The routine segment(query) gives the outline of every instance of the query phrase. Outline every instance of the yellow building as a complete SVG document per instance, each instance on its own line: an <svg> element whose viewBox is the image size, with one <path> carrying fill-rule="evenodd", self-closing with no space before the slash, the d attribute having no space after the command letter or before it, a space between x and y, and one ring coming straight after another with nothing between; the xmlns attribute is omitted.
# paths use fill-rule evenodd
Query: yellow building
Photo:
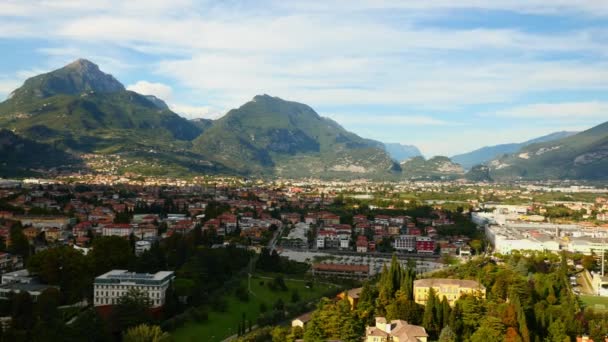
<svg viewBox="0 0 608 342"><path fill-rule="evenodd" d="M427 342L428 335L422 326L411 325L402 320L394 320L389 322L383 317L376 317L375 322L375 326L367 326L366 331L365 342Z"/></svg>
<svg viewBox="0 0 608 342"><path fill-rule="evenodd" d="M432 287L437 297L442 301L445 296L452 307L457 299L458 300L461 296L469 294L485 298L486 291L485 287L476 281L471 280L431 278L429 279L414 280L414 299L416 303L426 305L426 304L430 290Z"/></svg>
<svg viewBox="0 0 608 342"><path fill-rule="evenodd" d="M362 288L355 288L350 290L341 293L336 296L340 299L342 299L346 298L349 302L351 306L351 310L355 308L358 302L360 295L362 291Z"/></svg>

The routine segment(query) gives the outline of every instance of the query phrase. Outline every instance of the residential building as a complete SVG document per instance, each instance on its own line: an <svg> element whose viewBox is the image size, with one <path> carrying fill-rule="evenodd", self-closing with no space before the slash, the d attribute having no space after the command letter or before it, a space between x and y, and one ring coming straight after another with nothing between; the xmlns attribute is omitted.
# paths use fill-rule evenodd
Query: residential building
<svg viewBox="0 0 608 342"><path fill-rule="evenodd" d="M337 297L341 299L347 299L351 305L351 309L354 309L358 303L360 295L363 289L364 288L354 288L340 293Z"/></svg>
<svg viewBox="0 0 608 342"><path fill-rule="evenodd" d="M401 235L394 240L394 247L397 251L401 251L414 252L416 249L417 240L416 236L412 235Z"/></svg>
<svg viewBox="0 0 608 342"><path fill-rule="evenodd" d="M311 319L312 317L312 313L310 312L301 315L292 320L292 322L291 326L294 327L299 327L303 329L305 329L305 327Z"/></svg>
<svg viewBox="0 0 608 342"><path fill-rule="evenodd" d="M108 224L110 225L105 225L102 229L102 235L105 236L115 236L126 237L130 236L131 233L133 233L133 228L128 224Z"/></svg>
<svg viewBox="0 0 608 342"><path fill-rule="evenodd" d="M476 281L472 280L451 279L435 278L431 278L427 279L414 280L414 299L416 303L426 305L431 287L434 291L436 296L441 300L445 297L450 305L451 307L462 295L474 295L485 299L486 290L484 286Z"/></svg>
<svg viewBox="0 0 608 342"><path fill-rule="evenodd" d="M357 237L356 248L358 253L367 253L368 249L368 240L366 236L362 235L361 235Z"/></svg>
<svg viewBox="0 0 608 342"><path fill-rule="evenodd" d="M376 317L375 326L370 326L366 327L365 340L367 342L427 342L428 335L424 327L409 324L405 321L401 320L394 320L388 323L385 317Z"/></svg>
<svg viewBox="0 0 608 342"><path fill-rule="evenodd" d="M430 238L431 237L425 236L420 236L416 237L416 249L418 253L427 253L431 254L434 253L435 249L435 241Z"/></svg>
<svg viewBox="0 0 608 342"><path fill-rule="evenodd" d="M142 254L146 251L151 249L151 241L141 240L140 241L136 241L135 246L135 254L136 256L140 256Z"/></svg>
<svg viewBox="0 0 608 342"><path fill-rule="evenodd" d="M134 273L123 270L112 270L94 279L94 306L104 306L117 304L120 297L124 296L130 290L139 290L147 293L151 303L151 308L158 308L165 304L165 295L166 291L174 277L174 273L170 271L161 271L154 274L142 273Z"/></svg>

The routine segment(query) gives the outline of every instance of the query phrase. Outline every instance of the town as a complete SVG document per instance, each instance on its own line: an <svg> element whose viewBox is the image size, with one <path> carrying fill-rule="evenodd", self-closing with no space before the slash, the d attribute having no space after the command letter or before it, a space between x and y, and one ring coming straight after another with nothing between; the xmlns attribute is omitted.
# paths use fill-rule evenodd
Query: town
<svg viewBox="0 0 608 342"><path fill-rule="evenodd" d="M422 308L434 297L454 308L460 297L486 298L488 289L477 279L448 276L460 268L489 259L503 263L512 258L545 255L568 257L570 291L589 309L608 310L608 277L604 277L603 255L606 249L608 201L605 189L578 185L557 188L555 184L474 184L439 182L378 183L367 181L337 182L275 180L269 181L241 179L234 177L209 177L181 181L96 179L85 176L86 182L76 178L4 180L0 183L0 237L2 241L0 298L7 304L0 306L5 336L32 338L36 335L35 324L51 324L21 311L25 301L35 305L53 305L60 319L53 323L58 335L67 328L77 331L93 321L110 336L118 336L139 323L156 324L178 341L195 336L210 336L210 341L259 335L281 321L293 319L293 339L305 337L309 321L314 319L314 303L323 297L349 300L353 311L369 282L381 281L388 272L411 272L404 295ZM390 338L437 338L440 333L414 318L407 320L381 309L374 325L357 333L371 341L385 341ZM258 302L254 309L241 311L230 299L232 290L240 303ZM254 298L269 290L279 299ZM212 325L216 312L223 317L220 326ZM588 338L588 331L579 331L579 338Z"/></svg>

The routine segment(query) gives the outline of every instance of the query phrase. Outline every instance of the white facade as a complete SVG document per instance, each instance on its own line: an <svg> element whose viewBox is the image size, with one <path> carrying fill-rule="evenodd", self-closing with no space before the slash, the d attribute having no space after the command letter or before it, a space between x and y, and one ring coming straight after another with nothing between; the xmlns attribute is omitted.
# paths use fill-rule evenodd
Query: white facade
<svg viewBox="0 0 608 342"><path fill-rule="evenodd" d="M394 248L399 251L405 251L412 252L416 250L416 236L412 235L402 235L395 239L394 244Z"/></svg>
<svg viewBox="0 0 608 342"><path fill-rule="evenodd" d="M170 271L162 271L155 274L139 273L132 273L125 270L112 270L96 278L94 282L94 306L116 305L121 297L127 294L129 290L135 289L147 293L151 303L151 308L157 308L164 305L166 291L174 277L174 273Z"/></svg>
<svg viewBox="0 0 608 342"><path fill-rule="evenodd" d="M133 232L133 228L131 227L115 226L111 225L102 228L102 235L105 236L115 236L126 237L130 236Z"/></svg>
<svg viewBox="0 0 608 342"><path fill-rule="evenodd" d="M347 236L342 235L341 237L340 235L340 248L343 249L348 249L350 245L350 238Z"/></svg>
<svg viewBox="0 0 608 342"><path fill-rule="evenodd" d="M146 251L151 249L151 242L149 241L140 240L135 243L135 253L138 257Z"/></svg>

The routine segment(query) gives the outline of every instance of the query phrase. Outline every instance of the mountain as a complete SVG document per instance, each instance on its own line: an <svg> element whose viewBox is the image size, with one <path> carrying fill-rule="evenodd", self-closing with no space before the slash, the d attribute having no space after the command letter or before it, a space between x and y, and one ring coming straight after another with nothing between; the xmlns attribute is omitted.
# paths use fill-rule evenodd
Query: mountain
<svg viewBox="0 0 608 342"><path fill-rule="evenodd" d="M80 166L81 162L78 158L50 145L40 143L21 137L6 129L0 129L0 176L6 177L10 177L22 175L33 175L42 173L37 171L38 169L61 168L76 165Z"/></svg>
<svg viewBox="0 0 608 342"><path fill-rule="evenodd" d="M125 90L124 86L111 75L103 73L97 65L85 59L79 59L60 69L33 77L26 80L23 86L12 92L9 98L17 104L23 104L23 102L38 98L46 98L61 94L68 95L79 95L84 92L92 92L109 93L123 91Z"/></svg>
<svg viewBox="0 0 608 342"><path fill-rule="evenodd" d="M309 106L265 95L259 96L215 121L203 119L187 120L172 112L164 101L153 96L145 96L128 90L112 76L101 71L97 65L84 59L80 59L62 68L30 78L5 101L0 104L0 126L13 134L11 146L23 146L22 151L37 149L48 152L52 160L41 158L40 166L55 167L53 160L62 161L83 156L88 166L98 171L116 173L134 172L146 175L181 175L203 173L217 173L250 175L344 177L394 176L399 174L399 165L393 162L380 142L362 138L346 130L334 121L320 116ZM14 157L8 165L15 170L29 168L29 164L22 165Z"/></svg>
<svg viewBox="0 0 608 342"><path fill-rule="evenodd" d="M413 157L421 156L422 155L420 151L416 146L412 145L406 145L398 143L384 143L384 147L387 153L390 155L392 159L399 162L409 159Z"/></svg>
<svg viewBox="0 0 608 342"><path fill-rule="evenodd" d="M384 150L375 141L362 138L346 130L334 121L320 116L310 107L304 104L288 101L267 95L259 95L237 109L233 109L212 124L203 134L193 141L193 150L202 154L208 158L237 171L245 173L268 174L293 177L306 176L334 176L388 174L398 168Z"/></svg>
<svg viewBox="0 0 608 342"><path fill-rule="evenodd" d="M523 147L531 145L536 143L547 142L567 137L576 134L577 132L562 131L560 132L556 132L521 143L515 143L503 144L492 146L488 146L466 153L453 156L450 158L455 162L461 165L466 169L471 169L473 166L486 163L501 156L501 155L514 153Z"/></svg>
<svg viewBox="0 0 608 342"><path fill-rule="evenodd" d="M436 156L427 160L423 156L419 156L401 162L400 164L402 172L404 178L409 179L455 179L464 176L464 170L460 165L455 163L447 157L443 156Z"/></svg>
<svg viewBox="0 0 608 342"><path fill-rule="evenodd" d="M213 120L209 119L201 118L197 118L195 119L191 119L190 121L201 130L202 133L213 125Z"/></svg>
<svg viewBox="0 0 608 342"><path fill-rule="evenodd" d="M493 180L490 173L490 168L486 165L485 165L480 164L473 167L465 174L465 178L471 181L480 182L489 182Z"/></svg>
<svg viewBox="0 0 608 342"><path fill-rule="evenodd" d="M60 69L30 78L4 102L0 104L0 125L28 138L54 144L77 151L92 152L108 149L115 152L119 151L155 148L172 144L178 145L196 138L202 132L196 125L174 113L159 99L147 97L125 89L123 85L110 75L103 73L98 66L87 60L80 59Z"/></svg>
<svg viewBox="0 0 608 342"><path fill-rule="evenodd" d="M167 104L161 99L153 95L143 95L146 99L152 103L158 108L162 110L169 110L169 108Z"/></svg>
<svg viewBox="0 0 608 342"><path fill-rule="evenodd" d="M553 141L535 143L524 147L515 153L498 158L488 163L492 178L502 180L525 179L575 179L598 180L608 180L608 174L606 170L608 166L608 121L583 132Z"/></svg>

